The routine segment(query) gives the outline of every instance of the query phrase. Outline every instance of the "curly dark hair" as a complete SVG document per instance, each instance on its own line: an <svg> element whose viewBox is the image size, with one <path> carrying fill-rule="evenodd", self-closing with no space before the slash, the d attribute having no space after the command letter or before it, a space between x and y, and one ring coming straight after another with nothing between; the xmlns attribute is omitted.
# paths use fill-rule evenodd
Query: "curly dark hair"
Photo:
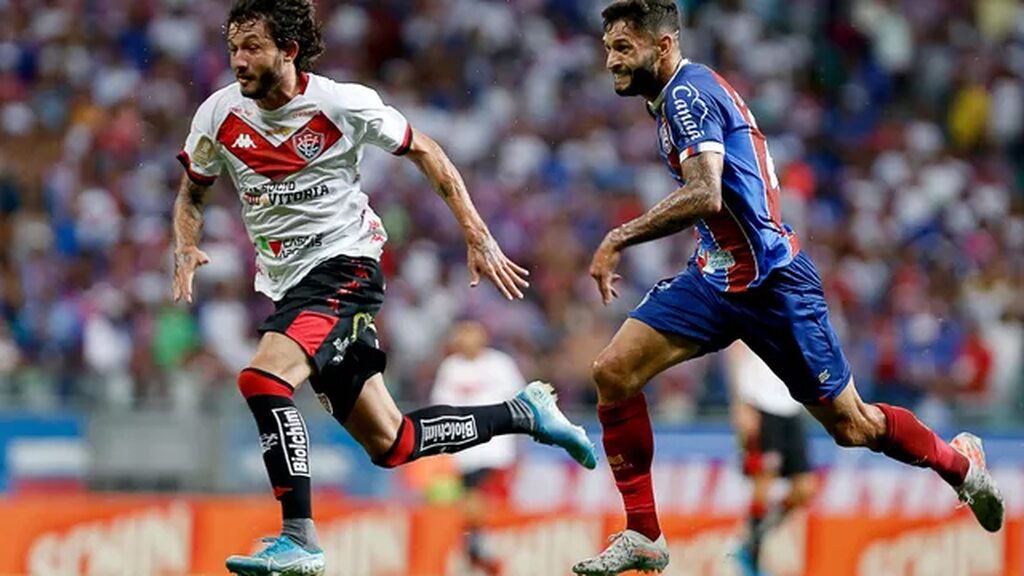
<svg viewBox="0 0 1024 576"><path fill-rule="evenodd" d="M680 29L680 15L674 0L615 0L602 11L603 25L606 31L613 23L623 20L638 30L643 31L652 35L662 33L678 33Z"/></svg>
<svg viewBox="0 0 1024 576"><path fill-rule="evenodd" d="M315 6L311 0L235 0L229 12L225 27L226 31L233 24L238 25L263 20L277 47L283 48L293 41L299 45L299 51L295 61L296 68L300 71L310 71L313 65L325 49L321 31L321 25L316 16Z"/></svg>

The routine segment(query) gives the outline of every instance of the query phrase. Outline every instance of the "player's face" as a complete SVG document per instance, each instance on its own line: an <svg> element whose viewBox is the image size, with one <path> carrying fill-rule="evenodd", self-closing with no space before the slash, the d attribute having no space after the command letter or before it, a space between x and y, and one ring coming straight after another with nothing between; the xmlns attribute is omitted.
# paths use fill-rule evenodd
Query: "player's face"
<svg viewBox="0 0 1024 576"><path fill-rule="evenodd" d="M231 66L239 82L242 94L249 98L258 100L265 97L281 83L284 72L284 52L279 49L269 34L265 24L262 20L236 24L232 24L228 32L228 47L231 58Z"/></svg>
<svg viewBox="0 0 1024 576"><path fill-rule="evenodd" d="M454 327L451 336L451 347L454 352L472 357L477 355L481 351L488 345L488 335L485 327L480 322L469 320L461 322Z"/></svg>
<svg viewBox="0 0 1024 576"><path fill-rule="evenodd" d="M615 92L622 96L630 96L648 93L653 90L656 94L656 73L658 54L654 40L647 34L637 31L625 21L617 21L610 26L604 36L604 44L606 51L606 68L612 73Z"/></svg>

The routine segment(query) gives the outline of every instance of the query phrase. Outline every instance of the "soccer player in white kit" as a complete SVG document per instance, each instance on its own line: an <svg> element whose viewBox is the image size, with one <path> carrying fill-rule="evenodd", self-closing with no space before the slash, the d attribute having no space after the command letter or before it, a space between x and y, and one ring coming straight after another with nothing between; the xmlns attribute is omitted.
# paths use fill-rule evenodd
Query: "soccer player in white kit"
<svg viewBox="0 0 1024 576"><path fill-rule="evenodd" d="M502 351L489 347L489 336L482 322L467 319L456 323L451 330L450 341L451 353L439 366L434 387L431 393L431 402L439 404L452 404L458 402L468 405L483 405L496 403L513 396L525 387L526 383L513 358ZM465 549L471 566L490 576L501 575L501 565L485 546L481 528L486 509L501 504L507 495L509 475L517 456L516 438L504 436L454 455L466 494L462 501L466 527Z"/></svg>
<svg viewBox="0 0 1024 576"><path fill-rule="evenodd" d="M746 576L758 576L761 572L761 544L767 533L782 522L788 513L808 503L814 495L816 484L807 452L807 441L801 418L804 407L793 399L784 383L743 342L736 342L726 350L725 366L730 392L730 414L741 451L743 472L753 481L753 487L745 542L737 552L737 558ZM772 502L772 488L779 477L789 480L789 491L778 504Z"/></svg>
<svg viewBox="0 0 1024 576"><path fill-rule="evenodd" d="M325 559L317 540L311 512L309 443L305 423L291 396L307 378L326 409L354 436L378 466L394 467L428 455L462 450L504 434L528 434L538 441L562 447L589 469L597 465L594 450L584 431L561 415L549 386L535 381L511 399L484 407L433 406L402 415L383 383L386 355L379 350L373 321L383 302L384 281L378 261L388 235L359 186L359 164L365 144L407 157L420 169L454 214L466 236L471 286L485 275L508 299L523 298L527 272L504 255L474 207L459 173L436 142L411 127L406 118L365 85L338 83L309 71L324 48L312 0L235 0L228 15L226 33L231 66L238 81L214 93L199 107L179 159L186 170L174 205L175 240L173 298L191 303L194 271L210 259L199 249L203 206L212 182L226 170L242 202L242 218L256 250L256 290L274 300L275 310L260 327L261 339L254 359L238 376L238 385L256 421L270 483L282 509L283 532L255 555L229 557L227 569L241 575L323 574Z"/></svg>

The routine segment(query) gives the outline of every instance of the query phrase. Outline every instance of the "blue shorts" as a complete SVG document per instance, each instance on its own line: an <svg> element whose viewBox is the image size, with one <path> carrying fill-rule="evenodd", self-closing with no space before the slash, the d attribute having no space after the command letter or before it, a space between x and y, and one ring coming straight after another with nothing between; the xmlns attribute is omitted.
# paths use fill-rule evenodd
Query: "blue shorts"
<svg viewBox="0 0 1024 576"><path fill-rule="evenodd" d="M791 395L801 403L814 405L833 400L845 387L851 376L851 370L829 320L828 311L820 278L810 258L801 252L787 265L773 270L761 285L745 292L727 293L718 291L702 278L695 264L691 263L686 270L674 278L659 282L629 316L661 332L679 335L701 346L698 356L723 349L737 339L747 344L788 387Z"/></svg>

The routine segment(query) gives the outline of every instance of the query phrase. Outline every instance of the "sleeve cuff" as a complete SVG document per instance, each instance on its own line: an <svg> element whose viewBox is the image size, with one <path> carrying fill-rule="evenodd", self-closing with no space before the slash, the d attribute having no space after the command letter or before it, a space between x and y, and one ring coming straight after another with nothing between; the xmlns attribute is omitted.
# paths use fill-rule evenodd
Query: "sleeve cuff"
<svg viewBox="0 0 1024 576"><path fill-rule="evenodd" d="M208 186L212 185L217 178L200 174L194 171L191 167L191 162L188 154L185 150L181 150L176 157L185 169L186 173L190 180L199 185Z"/></svg>
<svg viewBox="0 0 1024 576"><path fill-rule="evenodd" d="M413 132L411 123L407 122L406 124L406 128L402 143L392 152L393 155L398 156L404 155L410 150L413 137Z"/></svg>
<svg viewBox="0 0 1024 576"><path fill-rule="evenodd" d="M680 163L693 156L702 152L713 152L724 153L725 151L723 143L715 141L705 141L690 146L679 151L679 157Z"/></svg>

